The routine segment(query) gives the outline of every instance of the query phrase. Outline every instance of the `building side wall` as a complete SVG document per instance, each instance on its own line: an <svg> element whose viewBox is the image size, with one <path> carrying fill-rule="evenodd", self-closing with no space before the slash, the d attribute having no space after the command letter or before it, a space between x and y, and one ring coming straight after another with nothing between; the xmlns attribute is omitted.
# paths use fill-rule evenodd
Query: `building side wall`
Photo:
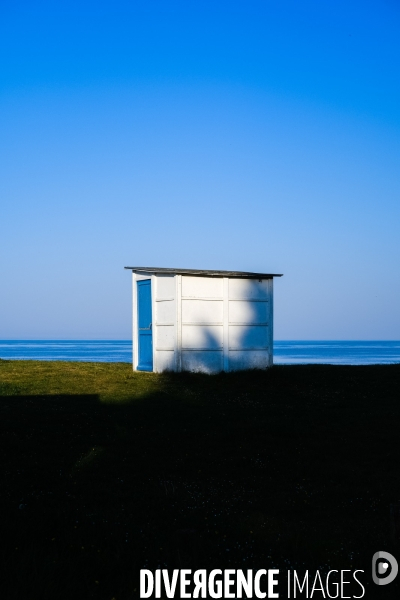
<svg viewBox="0 0 400 600"><path fill-rule="evenodd" d="M176 332L177 328L176 309L176 276L172 275L159 275L155 276L154 291L153 316L153 324L154 372L173 371L177 370L176 357Z"/></svg>
<svg viewBox="0 0 400 600"><path fill-rule="evenodd" d="M181 322L178 326L181 331L181 370L198 371L212 373L224 370L229 371L253 368L266 368L272 364L272 280L197 277L181 276Z"/></svg>
<svg viewBox="0 0 400 600"><path fill-rule="evenodd" d="M271 280L241 279L229 279L228 290L228 325L229 329L228 336L228 350L229 357L228 362L230 371L254 368L266 368L272 364L271 326L272 322L272 295Z"/></svg>
<svg viewBox="0 0 400 600"><path fill-rule="evenodd" d="M182 276L181 291L181 369L188 371L198 371L210 373L223 371L223 331L224 293L223 278L217 278Z"/></svg>

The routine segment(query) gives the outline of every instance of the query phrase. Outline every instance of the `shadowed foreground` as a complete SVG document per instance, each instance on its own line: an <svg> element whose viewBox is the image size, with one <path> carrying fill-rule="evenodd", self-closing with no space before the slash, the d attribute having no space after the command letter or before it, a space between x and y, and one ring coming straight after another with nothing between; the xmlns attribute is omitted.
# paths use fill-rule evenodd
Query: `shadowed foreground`
<svg viewBox="0 0 400 600"><path fill-rule="evenodd" d="M331 366L280 366L264 372L206 375L133 373L127 364L0 361L1 518L0 557L1 564L0 597L9 600L93 598L122 600L139 597L138 575L141 568L321 569L365 569L366 598L398 598L398 582L379 588L370 583L370 564L373 552L384 549L400 557L398 541L391 538L390 505L400 501L400 365L359 367Z"/></svg>

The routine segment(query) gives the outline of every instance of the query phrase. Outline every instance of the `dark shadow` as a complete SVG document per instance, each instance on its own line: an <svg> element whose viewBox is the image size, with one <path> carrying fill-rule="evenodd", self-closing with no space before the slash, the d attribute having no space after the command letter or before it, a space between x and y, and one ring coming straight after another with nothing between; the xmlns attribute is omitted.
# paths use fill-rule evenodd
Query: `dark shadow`
<svg viewBox="0 0 400 600"><path fill-rule="evenodd" d="M398 554L398 541L390 539L390 505L400 498L399 477L400 451L398 442L400 365L376 367L297 366L211 376L199 374L135 374L124 387L120 402L105 404L95 395L4 396L0 398L2 562L1 593L6 600L91 598L127 600L138 597L139 568L251 568L363 569L369 572L372 554L380 548ZM138 377L155 382L152 392L136 395ZM389 591L388 599L399 593L395 583Z"/></svg>
<svg viewBox="0 0 400 600"><path fill-rule="evenodd" d="M228 371L231 372L252 369L264 369L272 365L273 345L270 336L270 329L273 325L269 321L269 302L247 301L241 301L246 305L242 308L244 312L242 321L231 320L229 324L228 347L229 358L228 363ZM196 351L189 346L182 346L182 370L192 372L217 373L225 370L223 357L224 341L215 333L215 329L219 327L222 332L222 326L216 326L211 323L199 325L192 325L192 329L199 328L198 336L203 340ZM266 314L265 320L260 309L262 304ZM181 325L185 328L185 322Z"/></svg>

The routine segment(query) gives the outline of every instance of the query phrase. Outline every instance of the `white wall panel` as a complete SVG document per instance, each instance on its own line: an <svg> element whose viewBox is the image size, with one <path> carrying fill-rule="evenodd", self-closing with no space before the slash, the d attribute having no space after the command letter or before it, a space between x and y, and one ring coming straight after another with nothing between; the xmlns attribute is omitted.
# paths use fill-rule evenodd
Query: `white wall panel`
<svg viewBox="0 0 400 600"><path fill-rule="evenodd" d="M158 325L167 324L174 324L176 320L176 305L175 300L166 300L162 301L157 301L156 306L157 315L156 316L156 322Z"/></svg>
<svg viewBox="0 0 400 600"><path fill-rule="evenodd" d="M241 350L235 351L230 350L229 353L229 363L231 371L257 368L262 369L270 366L270 355L268 350L261 350L245 351Z"/></svg>
<svg viewBox="0 0 400 600"><path fill-rule="evenodd" d="M182 328L182 348L211 349L218 349L223 347L223 326L183 325Z"/></svg>
<svg viewBox="0 0 400 600"><path fill-rule="evenodd" d="M268 326L237 326L231 325L229 328L229 349L268 349Z"/></svg>
<svg viewBox="0 0 400 600"><path fill-rule="evenodd" d="M167 349L174 350L174 345L175 341L174 336L175 330L174 326L158 326L156 334L156 350L163 349ZM153 341L154 344L154 338Z"/></svg>
<svg viewBox="0 0 400 600"><path fill-rule="evenodd" d="M157 353L157 372L170 371L175 371L176 367L175 352L171 351L159 350Z"/></svg>
<svg viewBox="0 0 400 600"><path fill-rule="evenodd" d="M217 373L223 370L223 358L222 351L186 351L182 350L182 369L188 371L210 373Z"/></svg>
<svg viewBox="0 0 400 600"><path fill-rule="evenodd" d="M157 294L156 299L168 299L175 298L175 277L171 276L157 275Z"/></svg>
<svg viewBox="0 0 400 600"><path fill-rule="evenodd" d="M182 276L182 297L204 298L223 297L223 278L215 278Z"/></svg>
<svg viewBox="0 0 400 600"><path fill-rule="evenodd" d="M268 299L268 295L269 289L268 280L242 279L229 279L229 299Z"/></svg>
<svg viewBox="0 0 400 600"><path fill-rule="evenodd" d="M206 323L210 324L215 323L223 323L223 301L191 300L182 300L182 323Z"/></svg>
<svg viewBox="0 0 400 600"><path fill-rule="evenodd" d="M253 301L229 301L229 323L236 323L251 324L266 323L268 320L269 303L260 301L251 302Z"/></svg>

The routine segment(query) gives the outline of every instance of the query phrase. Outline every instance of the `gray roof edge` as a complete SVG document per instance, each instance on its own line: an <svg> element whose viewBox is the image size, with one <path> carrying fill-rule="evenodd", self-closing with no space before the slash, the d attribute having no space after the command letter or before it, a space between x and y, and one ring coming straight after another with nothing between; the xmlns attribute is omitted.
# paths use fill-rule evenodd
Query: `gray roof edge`
<svg viewBox="0 0 400 600"><path fill-rule="evenodd" d="M138 267L134 266L132 267L128 266L123 268L130 270L140 273L140 272L154 274L184 274L196 276L223 277L250 278L266 278L281 277L283 274L262 273L248 272L234 271L212 270L188 269L153 267Z"/></svg>

